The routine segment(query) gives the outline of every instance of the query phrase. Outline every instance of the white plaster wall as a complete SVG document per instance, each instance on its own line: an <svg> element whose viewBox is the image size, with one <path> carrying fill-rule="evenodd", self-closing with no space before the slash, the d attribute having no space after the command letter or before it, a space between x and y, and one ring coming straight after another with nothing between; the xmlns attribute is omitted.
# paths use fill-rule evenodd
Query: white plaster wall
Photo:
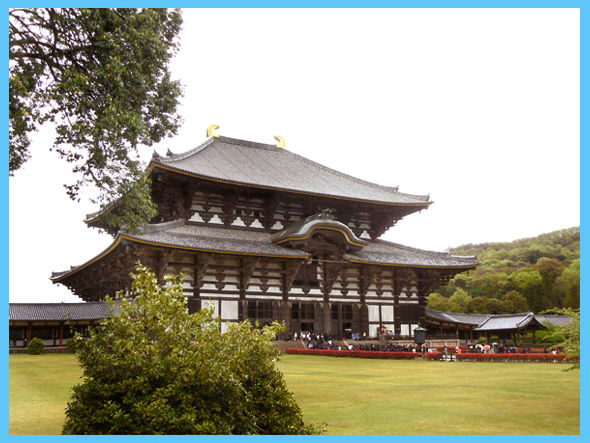
<svg viewBox="0 0 590 443"><path fill-rule="evenodd" d="M369 325L369 337L374 338L376 338L378 335L378 325Z"/></svg>
<svg viewBox="0 0 590 443"><path fill-rule="evenodd" d="M382 311L382 316L383 322L393 322L394 320L394 315L393 306L392 306L385 305L381 307Z"/></svg>
<svg viewBox="0 0 590 443"><path fill-rule="evenodd" d="M221 303L221 318L224 320L238 320L238 301L227 301L223 300Z"/></svg>
<svg viewBox="0 0 590 443"><path fill-rule="evenodd" d="M368 318L369 322L375 321L378 322L379 320L379 306L377 305L367 305L368 309Z"/></svg>

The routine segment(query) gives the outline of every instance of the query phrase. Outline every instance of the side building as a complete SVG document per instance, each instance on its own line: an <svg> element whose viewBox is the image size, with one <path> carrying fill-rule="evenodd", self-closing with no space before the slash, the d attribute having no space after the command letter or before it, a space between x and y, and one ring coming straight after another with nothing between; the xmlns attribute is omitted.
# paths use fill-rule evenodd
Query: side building
<svg viewBox="0 0 590 443"><path fill-rule="evenodd" d="M472 344L476 343L480 337L485 337L489 343L496 341L503 344L515 344L519 346L548 345L536 340L535 331L545 330L550 326L562 326L573 320L569 317L562 315L540 315L532 313L502 314L498 315L488 314L467 314L438 311L426 309L426 340L429 345L439 346L443 345ZM98 325L100 321L110 315L111 307L107 302L92 302L88 303L9 303L9 347L17 352L26 347L33 337L41 338L47 347L59 350L67 344L67 340L76 332L85 333L89 327ZM115 304L114 315L118 315L119 311ZM525 337L530 333L531 337Z"/></svg>
<svg viewBox="0 0 590 443"><path fill-rule="evenodd" d="M129 288L129 275L138 259L162 278L165 273L185 274L184 289L189 308L193 312L210 303L226 328L226 323L248 319L265 323L274 320L285 322L288 333L304 330L322 331L327 334L345 335L355 331L375 338L381 326L385 326L396 338L410 338L415 328L426 323L426 295L456 274L477 267L477 259L421 250L385 241L378 238L405 216L428 208L432 202L428 196L400 193L397 188L374 184L333 170L277 146L213 135L198 147L182 154L154 155L149 167L152 183L152 197L158 208L159 215L137 234L115 229L105 224L102 213L90 214L85 221L89 226L103 229L113 235L114 241L108 248L85 263L67 271L53 273L52 282L64 285L87 302L102 301L104 297ZM118 211L116 202L108 211Z"/></svg>

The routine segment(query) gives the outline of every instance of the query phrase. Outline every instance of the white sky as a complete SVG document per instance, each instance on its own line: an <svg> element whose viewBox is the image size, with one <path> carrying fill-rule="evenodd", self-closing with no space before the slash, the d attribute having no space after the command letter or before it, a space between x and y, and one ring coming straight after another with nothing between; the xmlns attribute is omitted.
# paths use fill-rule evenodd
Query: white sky
<svg viewBox="0 0 590 443"><path fill-rule="evenodd" d="M172 66L173 75L186 86L181 111L185 122L177 137L165 141L157 147L159 153L185 151L204 141L209 124L220 124L219 135L275 144L274 135L284 136L289 150L343 172L384 185L399 186L402 193L429 194L435 203L426 211L408 216L383 236L388 240L429 250L442 250L459 244L514 240L580 224L579 161L579 11L574 9L523 9L259 10L185 10L181 49ZM70 202L62 185L71 180L68 166L49 151L53 138L52 128L45 128L33 137L32 158L9 182L10 256L10 302L41 302L80 301L63 286L50 283L51 271L62 271L91 259L110 244L113 238L83 224L84 215L95 210L87 201ZM146 147L142 154L147 163L153 151Z"/></svg>

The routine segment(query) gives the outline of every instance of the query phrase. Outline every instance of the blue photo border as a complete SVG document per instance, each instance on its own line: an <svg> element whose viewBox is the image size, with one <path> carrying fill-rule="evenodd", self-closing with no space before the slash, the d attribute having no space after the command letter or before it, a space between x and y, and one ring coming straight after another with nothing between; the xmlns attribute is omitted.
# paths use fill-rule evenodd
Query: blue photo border
<svg viewBox="0 0 590 443"><path fill-rule="evenodd" d="M573 1L524 0L518 1L439 1L417 0L413 1L353 0L322 0L318 1L308 0L299 1L289 0L205 0L196 2L176 1L164 6L169 7L237 8L246 7L265 8L269 7L290 8L339 8L343 7L382 8L575 8L580 10L580 163L581 209L580 220L581 226L585 225L588 212L583 203L587 194L588 179L582 173L588 164L587 119L586 107L588 102L587 81L588 47L588 19L586 14L590 12L590 2L581 0ZM280 440L294 442L309 440L321 442L361 442L370 437L371 442L400 441L409 441L414 442L431 440L426 436L325 436L313 437L257 436L245 437L219 436L111 436L107 437L93 436L88 437L70 436L9 436L9 441L58 441L63 438L88 441L103 441L107 438L117 441L144 440L152 439L176 441L190 441L196 439L209 442L224 442L236 439L253 439L258 442ZM583 417L588 416L587 383L585 379L587 360L586 356L582 354L582 367L580 375L580 436L435 436L438 442L477 441L486 442L529 441L539 443L561 441L579 441L588 435L588 426ZM4 216L0 222L4 233L1 274L1 280L5 295L3 310L8 320L9 268L9 232L8 217ZM161 1L148 1L103 2L79 1L57 2L59 7L132 7L163 6ZM2 366L5 382L2 386L5 401L3 405L3 422L6 437L9 431L8 353L6 352ZM584 296L588 283L588 275L582 258L581 287L581 299L582 325L585 326L588 304ZM6 215L8 211L8 174L5 172L5 179L0 187L0 203ZM26 7L46 7L48 2L31 1L19 2L10 1L6 3L6 8L22 6L16 3L26 3ZM1 92L5 105L2 110L8 124L8 84ZM588 247L585 236L581 235L581 253L584 257ZM2 342L8 343L8 323L2 331ZM8 136L5 140L5 164L8 165ZM586 343L587 328L582 326L582 343ZM3 38L8 48L8 32L6 31ZM20 239L11 239L17 243Z"/></svg>

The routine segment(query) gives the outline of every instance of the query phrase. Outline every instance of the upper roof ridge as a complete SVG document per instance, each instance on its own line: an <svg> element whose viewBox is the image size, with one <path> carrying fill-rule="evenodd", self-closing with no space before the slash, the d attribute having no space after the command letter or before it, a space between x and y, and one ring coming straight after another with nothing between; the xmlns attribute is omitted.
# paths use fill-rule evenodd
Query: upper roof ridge
<svg viewBox="0 0 590 443"><path fill-rule="evenodd" d="M284 148L278 148L274 145L221 136L215 137L210 137L204 142L197 147L183 153L173 154L162 156L154 152L152 160L156 162L174 162L191 157L203 150L207 147L217 142L252 148L268 150L284 155L294 157L301 161L313 166L337 177L346 179L372 188L376 190L384 191L401 196L410 198L431 204L430 195L421 195L405 193L399 191L399 186L388 186L375 183L365 180L359 178L331 168Z"/></svg>
<svg viewBox="0 0 590 443"><path fill-rule="evenodd" d="M166 160L171 161L180 160L191 156L195 154L209 145L217 139L214 137L209 137L202 143L196 147L185 152L179 153L172 153L168 148L167 154L164 156L159 155L155 150L152 156L152 160L157 161L162 160Z"/></svg>

